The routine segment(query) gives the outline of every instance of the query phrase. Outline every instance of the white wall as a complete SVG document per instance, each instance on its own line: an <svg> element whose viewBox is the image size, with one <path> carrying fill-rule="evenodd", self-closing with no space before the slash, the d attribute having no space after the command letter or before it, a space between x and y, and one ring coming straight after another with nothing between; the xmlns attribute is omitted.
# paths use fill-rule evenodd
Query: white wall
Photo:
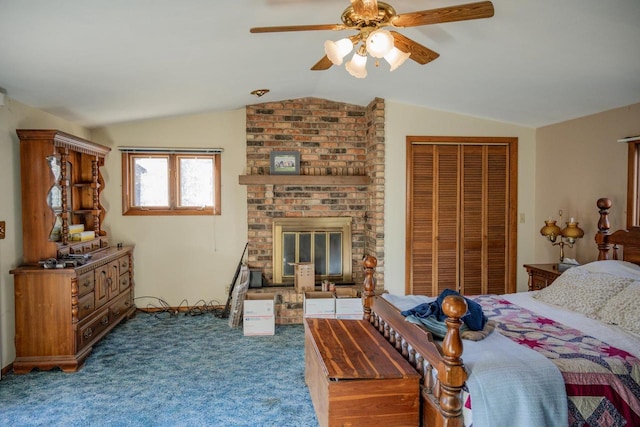
<svg viewBox="0 0 640 427"><path fill-rule="evenodd" d="M113 148L102 171L106 182L102 202L108 211L105 222L112 243L135 243L135 267L136 297L147 295L162 298L176 307L186 300L192 305L201 300L226 302L225 288L231 280L247 237L246 187L238 184L238 175L244 174L246 164L245 109L116 125L89 131L81 127L7 99L8 106L0 107L0 219L7 221L7 238L0 241L0 324L2 368L12 362L15 356L14 343L13 278L8 272L22 261L19 152L16 128L53 128L83 137ZM640 104L535 130L529 128L386 101L385 287L393 293L404 293L404 260L406 172L406 135L481 136L518 137L518 213L524 214L525 222L518 224L518 291L526 290L527 277L522 263L554 261L559 253L538 234L544 219L553 211L562 208L579 219L587 234L578 245L578 260L595 259L593 237L597 220L596 199L606 195L614 200L613 228L624 226L623 205L626 199L626 146L615 142L618 138L640 134ZM124 217L121 213L121 158L116 146L152 146L222 147L222 215L215 217ZM140 299L135 302L142 307L155 300Z"/></svg>
<svg viewBox="0 0 640 427"><path fill-rule="evenodd" d="M597 259L597 248L594 242L599 217L596 202L598 198L607 197L613 201L610 218L612 231L626 226L627 145L616 141L624 137L640 135L640 103L544 127L537 129L536 161L535 223L541 228L549 217L559 219L557 210L564 210L563 222L572 217L577 218L586 235L571 249L565 250L565 256L578 259L582 264ZM536 241L535 262L557 262L560 250L539 236Z"/></svg>
<svg viewBox="0 0 640 427"><path fill-rule="evenodd" d="M393 293L404 294L405 286L405 229L406 207L406 136L473 136L518 137L518 213L524 214L525 222L518 224L517 261L517 289L521 291L526 290L528 277L522 265L533 260L535 226L534 222L534 201L530 195L534 194L535 136L535 129L434 110L410 106L386 101L386 115L385 220L385 288Z"/></svg>
<svg viewBox="0 0 640 427"><path fill-rule="evenodd" d="M5 96L5 105L0 107L0 220L6 221L6 238L0 242L0 368L9 364L15 359L14 336L14 297L13 276L8 272L22 263L22 224L21 209L19 140L16 133L16 129L58 129L82 137L88 137L89 132L80 126L27 106Z"/></svg>
<svg viewBox="0 0 640 427"><path fill-rule="evenodd" d="M238 184L238 176L245 173L246 159L245 109L233 111L195 115L114 125L92 130L92 141L112 147L112 151L107 158L103 171L106 187L102 195L103 204L107 211L105 222L111 244L121 243L135 244L134 261L136 306L145 307L149 304L157 304L157 299L141 297L148 296L165 300L170 306L193 305L201 301L225 304L228 296L225 289L231 282L247 239L246 187ZM122 192L121 154L117 146L194 147L218 147L224 149L221 161L221 216L122 216Z"/></svg>

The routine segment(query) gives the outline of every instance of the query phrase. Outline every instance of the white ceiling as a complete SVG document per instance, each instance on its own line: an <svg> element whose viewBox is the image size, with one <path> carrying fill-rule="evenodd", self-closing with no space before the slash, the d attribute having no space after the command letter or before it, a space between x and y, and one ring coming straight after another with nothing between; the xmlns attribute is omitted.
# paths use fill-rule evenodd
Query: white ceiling
<svg viewBox="0 0 640 427"><path fill-rule="evenodd" d="M0 87L13 99L90 127L142 119L240 108L248 104L303 97L315 97L363 105L377 98L528 126L537 127L640 102L640 0L493 0L495 17L397 30L442 55L425 66L410 60L391 74L384 60L377 69L369 59L367 79L353 79L342 66L323 71L309 70L324 55L323 44L326 39L336 40L354 32L312 31L308 32L249 34L249 27L262 26L340 23L340 14L351 3L341 0L0 0ZM399 14L470 2L472 0L387 0ZM265 87L272 91L260 99L249 94L252 90Z"/></svg>

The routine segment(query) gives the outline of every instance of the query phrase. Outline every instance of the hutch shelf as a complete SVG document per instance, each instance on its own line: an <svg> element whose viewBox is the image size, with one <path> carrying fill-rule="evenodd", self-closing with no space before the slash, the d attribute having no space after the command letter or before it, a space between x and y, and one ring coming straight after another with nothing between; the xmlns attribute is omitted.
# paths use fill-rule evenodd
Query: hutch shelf
<svg viewBox="0 0 640 427"><path fill-rule="evenodd" d="M133 246L110 247L103 224L106 212L99 199L104 183L100 170L110 149L78 137L56 130L17 130L20 146L23 241L23 265L10 271L14 276L16 358L12 366L15 373L26 373L35 368L47 370L56 367L68 372L77 371L97 342L122 320L134 314Z"/></svg>

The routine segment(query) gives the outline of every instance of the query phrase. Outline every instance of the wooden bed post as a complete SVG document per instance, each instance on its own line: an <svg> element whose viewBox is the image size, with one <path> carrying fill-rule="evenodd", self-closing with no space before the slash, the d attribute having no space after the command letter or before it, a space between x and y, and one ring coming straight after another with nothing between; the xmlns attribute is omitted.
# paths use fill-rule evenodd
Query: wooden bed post
<svg viewBox="0 0 640 427"><path fill-rule="evenodd" d="M462 388L467 378L461 357L463 352L463 345L460 333L460 328L462 325L461 317L465 315L467 311L467 303L463 297L455 295L451 295L444 298L442 305L443 313L448 317L445 321L447 328L447 332L442 343L443 360L442 365L438 369L438 378L440 379L442 392L439 398L440 407L446 414L452 417L461 417L463 403L461 397ZM461 420L458 418L456 422Z"/></svg>
<svg viewBox="0 0 640 427"><path fill-rule="evenodd" d="M606 260L610 259L609 253L612 246L612 244L608 242L607 237L610 233L610 224L608 216L612 203L610 199L606 198L599 198L596 203L599 210L600 217L597 225L598 227L598 231L595 236L595 240L597 244L599 253L598 254L598 260ZM614 251L613 259L617 259L617 251Z"/></svg>
<svg viewBox="0 0 640 427"><path fill-rule="evenodd" d="M365 277L363 284L362 303L363 301L364 320L369 320L370 322L373 302L373 298L375 294L375 269L377 265L377 258L371 255L366 255L363 260L363 264Z"/></svg>

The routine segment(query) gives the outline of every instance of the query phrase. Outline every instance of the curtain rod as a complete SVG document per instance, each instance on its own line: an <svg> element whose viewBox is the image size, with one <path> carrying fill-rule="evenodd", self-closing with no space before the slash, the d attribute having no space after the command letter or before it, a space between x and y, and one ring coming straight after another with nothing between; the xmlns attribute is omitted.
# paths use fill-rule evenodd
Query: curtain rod
<svg viewBox="0 0 640 427"><path fill-rule="evenodd" d="M628 137L620 139L617 140L617 142L623 143L632 142L640 140L640 136L634 136L632 137Z"/></svg>
<svg viewBox="0 0 640 427"><path fill-rule="evenodd" d="M189 154L198 153L204 154L202 153L213 154L221 153L225 150L221 148L195 148L161 147L118 147L118 150L122 152L139 153L191 153Z"/></svg>

